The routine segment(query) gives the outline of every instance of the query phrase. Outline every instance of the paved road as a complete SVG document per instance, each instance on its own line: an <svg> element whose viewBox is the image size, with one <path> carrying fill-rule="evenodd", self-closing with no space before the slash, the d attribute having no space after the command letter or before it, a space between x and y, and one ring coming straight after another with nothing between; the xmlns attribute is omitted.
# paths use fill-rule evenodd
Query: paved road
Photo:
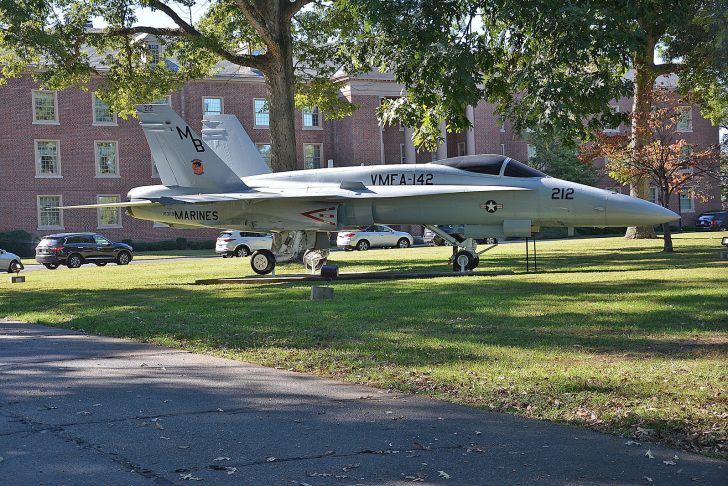
<svg viewBox="0 0 728 486"><path fill-rule="evenodd" d="M459 406L421 397L400 394L175 350L47 327L0 321L0 484L25 485L134 485L209 484L314 486L436 484L461 485L541 484L598 485L728 485L728 463L652 445L625 445L626 439ZM654 458L645 455L649 448Z"/></svg>

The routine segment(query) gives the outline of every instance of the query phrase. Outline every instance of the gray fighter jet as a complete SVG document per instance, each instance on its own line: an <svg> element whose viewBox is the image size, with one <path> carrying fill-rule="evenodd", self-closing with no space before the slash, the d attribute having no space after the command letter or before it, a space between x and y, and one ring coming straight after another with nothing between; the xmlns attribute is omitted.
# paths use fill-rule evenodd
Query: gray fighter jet
<svg viewBox="0 0 728 486"><path fill-rule="evenodd" d="M273 250L259 250L251 256L251 266L256 273L267 274L274 269L277 256L290 251L296 234L298 244L309 250L308 261L321 266L328 254L328 234L344 227L377 224L416 224L428 227L458 249L452 260L456 268L469 270L478 266L477 238L530 237L543 227L617 227L658 224L679 219L674 212L643 200L551 177L509 157L497 155L477 155L452 158L424 164L360 166L271 173L235 116L223 115L205 120L202 136L197 135L168 105L139 105L138 113L163 185L136 187L128 193L129 202L72 206L66 208L125 207L131 216L182 228L215 228L274 233ZM436 225L460 224L460 233L452 235L439 230Z"/></svg>

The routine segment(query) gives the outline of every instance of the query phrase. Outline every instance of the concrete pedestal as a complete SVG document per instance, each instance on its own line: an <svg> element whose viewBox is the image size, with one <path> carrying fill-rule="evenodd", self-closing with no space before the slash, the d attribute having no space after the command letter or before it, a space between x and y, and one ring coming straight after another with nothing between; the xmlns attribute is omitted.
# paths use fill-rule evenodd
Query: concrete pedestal
<svg viewBox="0 0 728 486"><path fill-rule="evenodd" d="M15 276L11 276L9 280L10 280L10 283L21 283L25 282L25 276L21 276L17 275Z"/></svg>

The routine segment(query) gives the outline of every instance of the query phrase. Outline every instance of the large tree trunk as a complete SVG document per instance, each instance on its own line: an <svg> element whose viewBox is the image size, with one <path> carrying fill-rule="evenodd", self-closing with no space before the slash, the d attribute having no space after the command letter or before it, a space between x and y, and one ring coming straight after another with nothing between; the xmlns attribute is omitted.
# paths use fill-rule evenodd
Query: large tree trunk
<svg viewBox="0 0 728 486"><path fill-rule="evenodd" d="M280 51L273 56L273 61L264 72L269 96L270 120L269 125L271 137L271 164L273 172L290 171L298 169L296 149L294 91L294 70L292 58L292 42L290 29L286 28L286 32L281 34Z"/></svg>
<svg viewBox="0 0 728 486"><path fill-rule="evenodd" d="M652 108L652 92L654 87L655 75L651 68L653 63L654 43L648 42L649 46L646 46L644 57L638 58L635 63L634 96L632 115L632 122L633 156L637 155L643 147L649 143L648 115ZM648 199L649 185L648 175L635 176L630 184L630 196ZM626 238L639 239L657 238L652 226L640 226L638 227L628 227L625 236Z"/></svg>
<svg viewBox="0 0 728 486"><path fill-rule="evenodd" d="M673 245L671 235L671 231L669 223L662 223L663 231L663 237L664 241L663 252L673 252Z"/></svg>

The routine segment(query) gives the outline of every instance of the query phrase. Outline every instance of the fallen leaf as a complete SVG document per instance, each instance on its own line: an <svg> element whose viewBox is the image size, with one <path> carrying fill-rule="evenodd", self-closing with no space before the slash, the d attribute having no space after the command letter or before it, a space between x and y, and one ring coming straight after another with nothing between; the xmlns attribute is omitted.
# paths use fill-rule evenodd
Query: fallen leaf
<svg viewBox="0 0 728 486"><path fill-rule="evenodd" d="M673 461L669 460L665 460L662 462L666 465L675 465L677 464Z"/></svg>
<svg viewBox="0 0 728 486"><path fill-rule="evenodd" d="M636 441L630 440L625 443L625 444L629 446L634 445L638 446L642 444L641 443Z"/></svg>
<svg viewBox="0 0 728 486"><path fill-rule="evenodd" d="M217 411L220 412L224 412L224 410L220 408L217 408Z"/></svg>
<svg viewBox="0 0 728 486"><path fill-rule="evenodd" d="M482 433L483 432L477 431L475 431L475 435L481 435Z"/></svg>
<svg viewBox="0 0 728 486"><path fill-rule="evenodd" d="M0 457L0 462L1 464L4 460L4 459L1 455Z"/></svg>
<svg viewBox="0 0 728 486"><path fill-rule="evenodd" d="M235 467L228 467L224 468L226 469L228 475L230 475L234 474L237 470L237 468Z"/></svg>
<svg viewBox="0 0 728 486"><path fill-rule="evenodd" d="M160 436L160 439L166 440L170 440L170 438L168 437Z"/></svg>
<svg viewBox="0 0 728 486"><path fill-rule="evenodd" d="M676 454L675 453L674 458L675 460L679 460L679 456Z"/></svg>
<svg viewBox="0 0 728 486"><path fill-rule="evenodd" d="M158 430L164 430L164 428L159 422L155 422L155 428Z"/></svg>
<svg viewBox="0 0 728 486"><path fill-rule="evenodd" d="M413 442L414 449L425 450L429 450L433 449L431 447L420 443L415 441L416 442Z"/></svg>
<svg viewBox="0 0 728 486"><path fill-rule="evenodd" d="M644 455L651 459L654 459L654 456L650 449L648 449Z"/></svg>
<svg viewBox="0 0 728 486"><path fill-rule="evenodd" d="M76 413L79 415L88 416L92 415L92 413L88 411L81 411Z"/></svg>
<svg viewBox="0 0 728 486"><path fill-rule="evenodd" d="M360 463L356 463L354 464L350 464L343 467L342 466L342 470L345 472L349 472L347 471L360 467Z"/></svg>
<svg viewBox="0 0 728 486"><path fill-rule="evenodd" d="M188 449L191 447L188 445L179 445L178 448L181 449Z"/></svg>
<svg viewBox="0 0 728 486"><path fill-rule="evenodd" d="M440 470L439 472L438 470L439 477L443 478L444 479L450 479L450 475L444 471Z"/></svg>
<svg viewBox="0 0 728 486"><path fill-rule="evenodd" d="M650 483L653 482L653 479L649 477L645 476L643 476L643 479Z"/></svg>
<svg viewBox="0 0 728 486"><path fill-rule="evenodd" d="M202 481L202 478L196 477L191 474L180 474L180 478L183 480L196 481Z"/></svg>
<svg viewBox="0 0 728 486"><path fill-rule="evenodd" d="M271 456L266 458L266 462L273 462L277 459L275 457Z"/></svg>
<svg viewBox="0 0 728 486"><path fill-rule="evenodd" d="M225 457L221 456L214 459L214 461L229 461L231 460L230 457Z"/></svg>

